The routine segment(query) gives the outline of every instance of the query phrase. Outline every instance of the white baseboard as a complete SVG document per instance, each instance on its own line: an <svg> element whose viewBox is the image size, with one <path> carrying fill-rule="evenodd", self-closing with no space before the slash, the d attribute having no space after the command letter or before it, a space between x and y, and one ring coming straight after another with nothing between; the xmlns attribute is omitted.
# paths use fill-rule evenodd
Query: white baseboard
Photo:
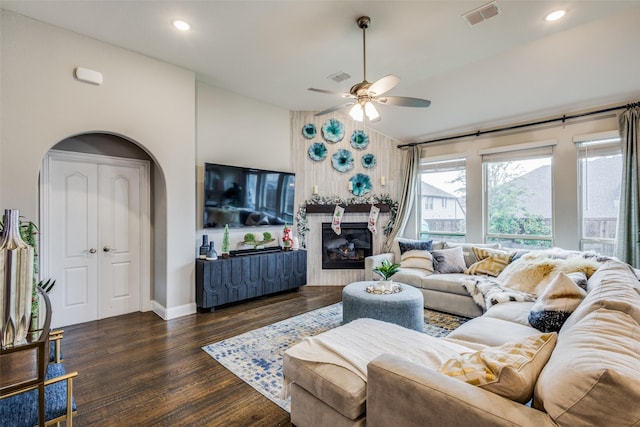
<svg viewBox="0 0 640 427"><path fill-rule="evenodd" d="M187 315L192 314L197 312L197 307L195 303L191 303L176 307L168 308L168 309L154 300L152 303L153 311L160 317L164 320L169 320Z"/></svg>

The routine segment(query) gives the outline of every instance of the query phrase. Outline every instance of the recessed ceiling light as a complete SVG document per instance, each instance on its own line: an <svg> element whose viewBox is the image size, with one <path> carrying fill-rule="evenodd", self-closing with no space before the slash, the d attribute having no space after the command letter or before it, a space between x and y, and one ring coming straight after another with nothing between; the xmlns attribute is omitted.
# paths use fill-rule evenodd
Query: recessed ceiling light
<svg viewBox="0 0 640 427"><path fill-rule="evenodd" d="M187 21L179 20L174 20L172 23L173 26L177 29L183 31L187 31L191 28L189 23L185 22Z"/></svg>
<svg viewBox="0 0 640 427"><path fill-rule="evenodd" d="M565 16L566 12L565 10L557 10L550 13L545 16L545 20L549 22L555 21Z"/></svg>

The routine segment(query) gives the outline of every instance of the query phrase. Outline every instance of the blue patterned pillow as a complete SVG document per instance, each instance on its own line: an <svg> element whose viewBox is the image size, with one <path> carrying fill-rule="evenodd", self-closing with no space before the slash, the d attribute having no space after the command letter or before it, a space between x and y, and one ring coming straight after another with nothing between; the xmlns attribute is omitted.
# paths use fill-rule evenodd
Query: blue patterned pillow
<svg viewBox="0 0 640 427"><path fill-rule="evenodd" d="M433 240L426 241L422 241L416 240L413 241L409 240L405 240L403 241L398 241L401 255L402 254L411 250L423 250L430 251L433 249L432 246Z"/></svg>

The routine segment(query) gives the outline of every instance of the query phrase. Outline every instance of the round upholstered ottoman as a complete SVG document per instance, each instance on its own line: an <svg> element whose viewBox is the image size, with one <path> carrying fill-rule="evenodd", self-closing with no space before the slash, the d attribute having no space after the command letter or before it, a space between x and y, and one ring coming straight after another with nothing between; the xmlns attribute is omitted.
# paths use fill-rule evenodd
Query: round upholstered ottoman
<svg viewBox="0 0 640 427"><path fill-rule="evenodd" d="M423 331L424 321L423 294L416 288L405 284L399 284L403 291L391 294L376 294L367 292L366 288L377 282L371 281L350 283L342 291L343 311L343 324L359 318L371 318L397 324L413 330Z"/></svg>

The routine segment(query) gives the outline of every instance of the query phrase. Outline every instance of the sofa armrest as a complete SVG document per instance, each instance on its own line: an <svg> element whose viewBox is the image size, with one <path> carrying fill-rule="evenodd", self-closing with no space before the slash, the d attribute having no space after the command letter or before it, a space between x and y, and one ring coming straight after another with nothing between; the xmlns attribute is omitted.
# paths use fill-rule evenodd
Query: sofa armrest
<svg viewBox="0 0 640 427"><path fill-rule="evenodd" d="M394 253L383 253L377 255L369 256L365 258L365 280L378 280L381 278L371 271L376 267L382 265L383 260L388 260L389 262L394 263Z"/></svg>
<svg viewBox="0 0 640 427"><path fill-rule="evenodd" d="M377 427L394 425L411 426L437 425L450 427L489 426L556 426L548 414L445 375L437 371L423 367L398 356L383 354L368 364L367 401L367 427Z"/></svg>

